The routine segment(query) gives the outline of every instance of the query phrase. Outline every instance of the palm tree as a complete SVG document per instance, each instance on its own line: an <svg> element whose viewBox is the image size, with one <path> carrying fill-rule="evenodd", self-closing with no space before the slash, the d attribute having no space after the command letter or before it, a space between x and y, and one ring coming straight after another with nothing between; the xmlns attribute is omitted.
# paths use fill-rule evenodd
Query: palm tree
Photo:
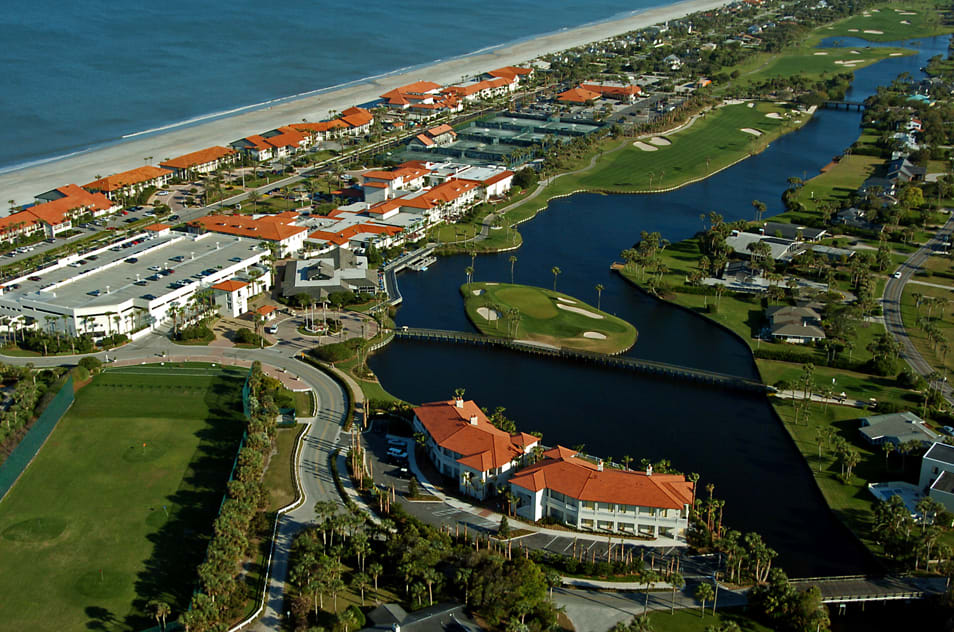
<svg viewBox="0 0 954 632"><path fill-rule="evenodd" d="M474 267L472 266L466 266L465 271L467 279L467 282L469 285L472 281L472 277L474 272Z"/></svg>
<svg viewBox="0 0 954 632"><path fill-rule="evenodd" d="M151 600L147 607L156 620L161 625L161 629L164 630L165 628L166 619L171 612L170 606L166 603L160 600Z"/></svg>
<svg viewBox="0 0 954 632"><path fill-rule="evenodd" d="M384 569L382 565L376 562L368 565L368 571L371 576L373 580L375 592L378 590L378 579L382 574Z"/></svg>
<svg viewBox="0 0 954 632"><path fill-rule="evenodd" d="M705 617L705 603L714 597L714 592L712 587L709 583L704 581L705 582L699 584L694 594L695 598L701 602L701 609L702 617Z"/></svg>
<svg viewBox="0 0 954 632"><path fill-rule="evenodd" d="M554 266L551 270L554 279L553 286L553 290L556 291L556 287L557 279L558 275L562 272L560 268L556 266Z"/></svg>
<svg viewBox="0 0 954 632"><path fill-rule="evenodd" d="M511 284L514 284L514 270L515 264L518 259L516 255L510 255L509 259L511 275Z"/></svg>
<svg viewBox="0 0 954 632"><path fill-rule="evenodd" d="M671 615L674 615L675 596L676 592L682 589L685 585L685 581L683 577L680 573L676 572L670 576L669 581L672 587L671 611Z"/></svg>
<svg viewBox="0 0 954 632"><path fill-rule="evenodd" d="M601 294L604 289L605 289L603 285L598 283L595 287L596 290L598 295L598 302L597 309L600 310L601 300Z"/></svg>

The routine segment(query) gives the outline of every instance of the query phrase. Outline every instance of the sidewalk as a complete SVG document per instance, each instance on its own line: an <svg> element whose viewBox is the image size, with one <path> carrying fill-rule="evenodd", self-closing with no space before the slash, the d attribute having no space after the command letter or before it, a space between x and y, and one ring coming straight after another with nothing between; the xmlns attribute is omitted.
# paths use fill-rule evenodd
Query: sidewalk
<svg viewBox="0 0 954 632"><path fill-rule="evenodd" d="M847 398L831 397L827 398L815 393L810 393L809 398L812 403L823 403L860 408L866 408L870 402L862 400ZM787 390L783 391L778 391L772 394L772 395L781 399L786 399L790 400L795 399L801 400L805 398L805 391L797 390Z"/></svg>
<svg viewBox="0 0 954 632"><path fill-rule="evenodd" d="M339 451L337 458L337 469L340 482L349 500L355 503L366 516L370 520L377 525L381 525L381 520L374 511L365 501L354 486L353 482L347 468L347 455L343 452Z"/></svg>
<svg viewBox="0 0 954 632"><path fill-rule="evenodd" d="M617 534L601 534L578 531L549 529L522 520L514 523L517 528L537 534L548 535L553 537L572 538L580 540L603 542L612 542L632 544L638 546L662 548L685 548L686 543L672 538L657 538L651 541L625 537ZM408 465L411 472L417 479L422 488L452 508L468 513L481 519L499 523L503 515L486 509L476 507L464 501L448 496L426 479L416 462L416 458L413 440L407 440ZM513 516L507 519L514 520Z"/></svg>

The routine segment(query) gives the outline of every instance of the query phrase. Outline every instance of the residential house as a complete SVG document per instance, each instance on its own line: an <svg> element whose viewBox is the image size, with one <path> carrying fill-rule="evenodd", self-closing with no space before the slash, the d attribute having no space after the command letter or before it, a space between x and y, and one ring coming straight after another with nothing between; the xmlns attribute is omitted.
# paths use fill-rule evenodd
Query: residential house
<svg viewBox="0 0 954 632"><path fill-rule="evenodd" d="M496 78L474 81L459 85L450 86L442 90L442 94L451 95L463 101L487 100L507 95L515 91L517 84L517 79Z"/></svg>
<svg viewBox="0 0 954 632"><path fill-rule="evenodd" d="M888 162L886 166L886 178L895 182L896 185L911 182L923 182L926 171L924 167L916 165L905 157L900 157Z"/></svg>
<svg viewBox="0 0 954 632"><path fill-rule="evenodd" d="M125 198L136 195L148 188L153 187L160 188L166 185L173 176L173 171L155 166L148 165L102 178L100 178L81 187L92 193L102 193L111 200L118 198Z"/></svg>
<svg viewBox="0 0 954 632"><path fill-rule="evenodd" d="M832 221L833 224L847 226L863 230L872 231L878 233L883 232L884 226L880 224L876 224L868 221L866 211L853 207L839 210L835 215Z"/></svg>
<svg viewBox="0 0 954 632"><path fill-rule="evenodd" d="M816 310L810 307L773 306L766 309L766 316L769 321L769 327L771 338L785 342L803 344L825 339L826 335L822 326L822 317Z"/></svg>
<svg viewBox="0 0 954 632"><path fill-rule="evenodd" d="M803 250L802 244L794 240L746 232L733 231L726 239L726 244L732 248L734 253L751 258L750 245L757 242L764 242L769 246L771 257L776 261L789 261Z"/></svg>
<svg viewBox="0 0 954 632"><path fill-rule="evenodd" d="M880 445L886 442L893 443L896 447L911 441L917 441L927 447L938 440L938 434L929 428L923 420L912 412L900 412L861 418L860 433L871 444Z"/></svg>
<svg viewBox="0 0 954 632"><path fill-rule="evenodd" d="M927 451L922 458L919 481L919 487L921 491L943 505L950 512L954 512L954 446L938 442L933 444Z"/></svg>
<svg viewBox="0 0 954 632"><path fill-rule="evenodd" d="M689 510L694 498L693 485L683 475L655 474L650 465L645 472L603 467L603 462L586 459L573 450L557 446L543 453L543 460L520 470L512 476L509 483L511 492L517 499L516 515L532 521L548 518L580 530L637 535L650 538L683 539L687 528Z"/></svg>
<svg viewBox="0 0 954 632"><path fill-rule="evenodd" d="M439 147L448 145L456 141L457 135L453 128L447 124L444 124L428 129L417 135L409 142L409 146L415 149L429 149L435 147Z"/></svg>
<svg viewBox="0 0 954 632"><path fill-rule="evenodd" d="M827 230L823 228L814 228L796 224L769 221L764 223L759 232L764 235L802 242L811 242L816 241L827 235Z"/></svg>
<svg viewBox="0 0 954 632"><path fill-rule="evenodd" d="M161 167L172 170L175 178L186 179L192 176L214 172L221 167L235 162L239 154L234 149L218 146L214 146L174 158L159 163Z"/></svg>
<svg viewBox="0 0 954 632"><path fill-rule="evenodd" d="M493 426L480 409L473 401L458 399L424 404L414 409L413 429L424 434L428 456L440 473L457 481L459 490L463 494L482 499L493 493L509 479L517 465L523 462L525 455L538 445L539 441L537 437L524 433L510 434Z"/></svg>

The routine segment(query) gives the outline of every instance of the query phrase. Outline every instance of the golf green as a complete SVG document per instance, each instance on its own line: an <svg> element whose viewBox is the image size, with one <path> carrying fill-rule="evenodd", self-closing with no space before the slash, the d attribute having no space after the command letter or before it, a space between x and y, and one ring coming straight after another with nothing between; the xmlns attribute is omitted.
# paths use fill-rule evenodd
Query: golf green
<svg viewBox="0 0 954 632"><path fill-rule="evenodd" d="M489 336L505 337L558 347L609 354L619 353L632 347L637 337L637 331L633 325L587 304L580 300L555 291L524 285L488 283L470 283L462 286L460 290L465 300L465 309L469 319L481 332Z"/></svg>

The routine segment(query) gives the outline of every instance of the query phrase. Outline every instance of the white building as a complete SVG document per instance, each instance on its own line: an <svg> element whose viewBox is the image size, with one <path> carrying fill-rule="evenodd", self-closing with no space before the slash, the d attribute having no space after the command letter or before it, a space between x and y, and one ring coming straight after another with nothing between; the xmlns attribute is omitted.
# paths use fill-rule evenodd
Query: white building
<svg viewBox="0 0 954 632"><path fill-rule="evenodd" d="M508 480L515 468L540 441L537 437L525 433L509 434L493 426L475 403L459 399L428 403L414 409L414 430L425 434L427 438L426 448L429 456L437 469L444 475L458 481L458 486L461 493L483 499L494 492Z"/></svg>
<svg viewBox="0 0 954 632"><path fill-rule="evenodd" d="M943 505L949 512L954 512L954 447L943 443L934 443L923 456L919 480L919 490Z"/></svg>
<svg viewBox="0 0 954 632"><path fill-rule="evenodd" d="M693 484L682 475L653 474L651 466L645 473L604 467L601 461L596 463L582 458L574 451L558 446L543 454L544 460L519 471L510 478L510 488L517 500L516 514L532 521L550 518L577 529L609 533L624 533L649 537L682 539L688 524L689 508L693 501Z"/></svg>

